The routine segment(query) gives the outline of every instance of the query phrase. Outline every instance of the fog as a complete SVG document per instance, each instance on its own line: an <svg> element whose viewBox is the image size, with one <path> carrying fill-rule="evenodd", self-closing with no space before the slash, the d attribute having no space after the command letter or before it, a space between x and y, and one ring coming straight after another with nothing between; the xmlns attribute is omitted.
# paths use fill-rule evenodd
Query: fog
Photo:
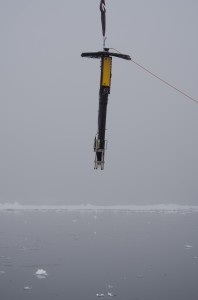
<svg viewBox="0 0 198 300"><path fill-rule="evenodd" d="M106 137L108 141L104 171L94 170L94 160L93 143L97 128L98 97L100 73L100 61L81 58L81 52L102 50L102 36L100 20L99 1L49 1L0 0L0 7L0 142L0 202L17 202L25 204L84 204L89 203L94 205L175 203L180 204L197 204L198 186L197 182L198 174L198 142L197 138L198 118L198 105L148 74L131 62L113 58L111 92L108 105ZM198 5L197 1L145 1L116 1L106 0L107 20L107 35L106 46L115 48L124 53L130 55L136 61L193 97L198 99L197 81L198 73L197 13Z"/></svg>

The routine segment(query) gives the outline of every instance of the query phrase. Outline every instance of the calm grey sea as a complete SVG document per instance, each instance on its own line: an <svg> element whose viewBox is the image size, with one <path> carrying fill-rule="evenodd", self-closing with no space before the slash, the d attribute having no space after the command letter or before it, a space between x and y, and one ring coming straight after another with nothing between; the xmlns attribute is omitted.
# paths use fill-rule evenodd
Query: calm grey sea
<svg viewBox="0 0 198 300"><path fill-rule="evenodd" d="M29 299L36 300L53 300L57 299L66 300L92 300L100 298L109 299L114 297L118 300L131 300L135 299L148 300L198 300L198 213L141 212L119 211L114 210L102 211L76 211L56 210L52 211L44 210L36 211L0 211L0 300L25 300Z"/></svg>

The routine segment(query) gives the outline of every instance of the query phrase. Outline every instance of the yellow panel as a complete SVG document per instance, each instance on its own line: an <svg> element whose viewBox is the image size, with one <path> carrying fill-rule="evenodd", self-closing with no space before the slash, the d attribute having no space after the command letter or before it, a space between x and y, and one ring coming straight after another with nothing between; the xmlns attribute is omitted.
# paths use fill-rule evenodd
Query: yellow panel
<svg viewBox="0 0 198 300"><path fill-rule="evenodd" d="M106 86L110 87L111 75L111 64L112 58L110 57L103 57L102 70L102 79L101 84L102 86Z"/></svg>

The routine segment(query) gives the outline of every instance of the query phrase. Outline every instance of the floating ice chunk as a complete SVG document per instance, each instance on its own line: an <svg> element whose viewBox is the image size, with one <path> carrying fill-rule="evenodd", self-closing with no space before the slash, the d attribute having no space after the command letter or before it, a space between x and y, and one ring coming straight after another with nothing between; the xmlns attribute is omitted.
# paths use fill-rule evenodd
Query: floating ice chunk
<svg viewBox="0 0 198 300"><path fill-rule="evenodd" d="M46 271L42 269L38 269L36 272L36 275L42 275L47 276L48 275Z"/></svg>
<svg viewBox="0 0 198 300"><path fill-rule="evenodd" d="M116 295L110 292L109 293L108 291L107 296L111 297L115 297Z"/></svg>
<svg viewBox="0 0 198 300"><path fill-rule="evenodd" d="M104 294L102 293L97 293L96 296L99 297L104 297Z"/></svg>
<svg viewBox="0 0 198 300"><path fill-rule="evenodd" d="M26 286L22 289L27 290L32 290L32 287Z"/></svg>
<svg viewBox="0 0 198 300"><path fill-rule="evenodd" d="M192 247L192 245L185 245L186 250L187 249L191 249Z"/></svg>
<svg viewBox="0 0 198 300"><path fill-rule="evenodd" d="M0 259L9 260L11 260L11 257L1 256L0 255Z"/></svg>
<svg viewBox="0 0 198 300"><path fill-rule="evenodd" d="M5 271L0 271L0 274L5 274Z"/></svg>
<svg viewBox="0 0 198 300"><path fill-rule="evenodd" d="M37 275L37 278L42 279L47 278L45 277L49 275L48 274L45 270L41 269L38 269L35 274L36 277Z"/></svg>

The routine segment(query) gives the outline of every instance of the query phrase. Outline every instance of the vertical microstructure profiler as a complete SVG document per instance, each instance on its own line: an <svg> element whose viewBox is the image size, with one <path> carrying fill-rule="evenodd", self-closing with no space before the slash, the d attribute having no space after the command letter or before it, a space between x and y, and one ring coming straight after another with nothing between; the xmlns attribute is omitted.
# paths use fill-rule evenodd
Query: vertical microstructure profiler
<svg viewBox="0 0 198 300"><path fill-rule="evenodd" d="M104 168L106 143L105 137L106 125L106 119L108 99L108 95L110 94L111 76L112 62L112 56L128 60L131 60L130 56L128 55L117 53L109 52L109 48L104 48L104 51L94 52L82 53L81 55L82 57L97 58L101 58L101 69L100 82L99 99L98 122L98 129L97 134L94 141L94 149L95 155L94 168L97 170L100 165L101 170L105 169Z"/></svg>

